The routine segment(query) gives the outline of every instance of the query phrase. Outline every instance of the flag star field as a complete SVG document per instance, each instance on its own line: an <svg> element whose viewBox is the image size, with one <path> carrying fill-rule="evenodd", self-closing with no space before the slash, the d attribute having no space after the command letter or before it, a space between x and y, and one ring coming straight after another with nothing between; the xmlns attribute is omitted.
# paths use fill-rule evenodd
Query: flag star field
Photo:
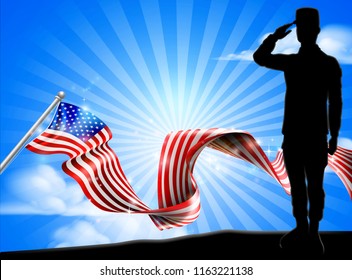
<svg viewBox="0 0 352 280"><path fill-rule="evenodd" d="M69 132L75 136L83 141L87 141L88 140L102 129L106 125L92 113L85 111L83 111L78 107L74 105L64 103L60 103L57 113L49 128L56 130Z"/></svg>
<svg viewBox="0 0 352 280"><path fill-rule="evenodd" d="M225 230L234 230L256 232L289 230L295 226L289 193L271 171L269 160L278 169L282 167L276 157L281 147L282 137L281 130L286 86L282 72L259 67L252 59L252 54L266 36L282 25L294 21L296 8L311 6L319 9L321 30L317 42L322 50L336 58L342 69L343 113L338 145L342 147L340 156L346 160L345 151L352 149L352 24L350 15L351 1L305 0L292 1L266 0L98 0L9 1L1 0L1 103L0 161L5 158L53 101L58 91L64 91L66 96L31 136L30 141L39 150L56 148L50 137L79 145L62 153L38 154L24 147L0 177L0 251L13 251L114 243L143 239L160 239ZM320 229L326 231L352 231L352 203L345 168L339 174L339 160L332 161L325 171L324 184L326 197L324 216ZM174 174L183 174L182 155L187 149L189 139L201 139L205 141L229 131L249 133L255 140L256 153L260 153L268 170L245 160L247 137L233 139L229 136L209 143L189 158L192 174L187 180ZM148 210L159 211L161 205L176 207L190 193L195 193L193 204L186 205L189 220L181 226L168 228L168 222L177 224L179 220L164 216L151 220ZM107 168L104 174L86 169L73 178L73 171L89 162L96 162L104 154L109 154L117 169ZM274 53L296 53L299 47L294 31L277 43ZM111 191L120 187L120 180L126 187L121 194L129 194L124 202L112 196ZM114 172L119 181L104 185ZM224 152L235 143L243 146L228 153ZM174 146L181 147L179 157L171 151ZM94 192L96 186L107 186L102 193ZM161 182L166 188L164 194L157 191ZM167 158L173 158L174 167L167 164ZM82 184L84 178L90 178L89 184ZM82 186L91 186L91 190L82 190ZM114 207L123 211L105 211ZM107 208L98 208L96 202ZM189 191L182 186L191 186Z"/></svg>

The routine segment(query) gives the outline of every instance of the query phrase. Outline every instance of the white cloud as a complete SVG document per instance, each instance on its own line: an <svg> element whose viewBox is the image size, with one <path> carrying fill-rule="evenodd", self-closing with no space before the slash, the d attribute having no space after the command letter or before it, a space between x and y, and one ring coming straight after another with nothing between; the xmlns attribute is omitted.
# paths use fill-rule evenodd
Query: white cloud
<svg viewBox="0 0 352 280"><path fill-rule="evenodd" d="M100 244L117 243L141 240L154 240L178 237L183 236L188 234L187 229L184 227L160 231L153 223L147 215L141 214L125 214L109 213L108 215L96 218L92 217L85 217L85 220L77 220L54 231L52 235L52 240L47 247L63 247L84 246Z"/></svg>
<svg viewBox="0 0 352 280"><path fill-rule="evenodd" d="M344 148L352 150L352 139L346 138L342 138L342 137L338 139L338 145Z"/></svg>
<svg viewBox="0 0 352 280"><path fill-rule="evenodd" d="M105 235L101 234L94 226L94 225L86 221L79 221L71 224L67 226L62 227L56 230L53 235L54 241L50 243L50 247L69 247L100 244L105 244L110 243L110 239Z"/></svg>
<svg viewBox="0 0 352 280"><path fill-rule="evenodd" d="M341 64L352 64L352 28L344 26L331 25L323 28L322 29L318 37L317 42L321 49L328 54L335 57ZM287 35L284 39L278 41L275 48L273 53L281 53L286 54L295 53L299 50L300 44L296 37L296 28L293 28L291 33ZM219 60L224 60L251 61L254 59L252 57L254 50L245 50L238 53L230 54L216 58ZM268 33L260 38L260 43L270 34Z"/></svg>
<svg viewBox="0 0 352 280"><path fill-rule="evenodd" d="M67 247L111 243L115 243L140 239L156 239L171 238L188 234L187 229L185 227L161 231L156 227L147 214L112 213L101 210L92 204L89 200L85 198L83 192L77 183L68 185L52 167L47 165L41 165L22 171L18 171L10 178L6 187L11 194L15 196L16 202L10 202L2 201L1 208L1 214L15 214L56 215L78 217L85 220L77 220L56 230L53 234L49 247Z"/></svg>
<svg viewBox="0 0 352 280"><path fill-rule="evenodd" d="M243 51L238 54L229 54L223 57L219 57L218 60L222 60L226 61L233 60L252 61L253 60L252 55L253 57L253 51L249 50L244 50L246 51Z"/></svg>
<svg viewBox="0 0 352 280"><path fill-rule="evenodd" d="M335 26L328 26L323 29L320 34L318 38L318 43L322 50L328 54L334 56L340 63L345 64L352 64L352 28L334 25Z"/></svg>
<svg viewBox="0 0 352 280"><path fill-rule="evenodd" d="M296 28L292 28L292 30L284 39L280 40L276 43L276 46L273 53L279 53L288 54L297 53L299 49L300 45L296 37ZM268 33L261 38L261 42L269 35Z"/></svg>
<svg viewBox="0 0 352 280"><path fill-rule="evenodd" d="M10 177L7 184L7 188L10 193L15 196L16 201L3 201L1 207L1 214L26 214L49 215L57 214L69 216L78 215L101 215L103 211L91 204L84 196L83 192L78 184L67 185L65 181L60 176L51 166L45 165L40 165L26 170L18 171Z"/></svg>
<svg viewBox="0 0 352 280"><path fill-rule="evenodd" d="M109 230L105 232L110 236L113 242L117 242L133 240L144 239L159 239L172 238L186 235L188 234L187 227L182 227L163 230L162 231L157 228L151 220L148 215L130 214L132 215L122 215L117 218L110 216L111 220L106 217L106 220L102 219L99 224L104 224L109 225Z"/></svg>

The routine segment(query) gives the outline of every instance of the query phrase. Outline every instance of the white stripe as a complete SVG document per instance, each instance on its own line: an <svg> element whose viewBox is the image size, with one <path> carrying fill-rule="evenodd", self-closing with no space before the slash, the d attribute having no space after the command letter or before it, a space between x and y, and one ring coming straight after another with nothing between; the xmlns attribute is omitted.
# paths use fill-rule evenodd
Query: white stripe
<svg viewBox="0 0 352 280"><path fill-rule="evenodd" d="M189 150L193 149L196 144L198 144L199 141L207 131L208 130L202 129L198 131L197 132L197 133L195 137L194 137L189 149ZM193 166L196 158L199 153L198 151L203 149L199 148L196 152L191 158L189 162L189 166L191 170ZM193 130L192 133L196 131L197 130ZM204 148L205 145L201 146Z"/></svg>
<svg viewBox="0 0 352 280"><path fill-rule="evenodd" d="M180 141L185 132L186 131L182 131L178 136L172 151L171 152L169 163L169 175L168 173L169 181L169 192L171 197L172 203L172 205L176 205L177 204L173 188L173 177L175 161L176 155L180 153L178 153L178 148L180 144ZM178 201L180 198L180 192L177 187L177 196L179 197ZM178 177L178 174L176 174L176 177ZM179 162L176 163L178 166ZM176 133L175 136L177 135ZM177 181L176 184L177 186ZM180 161L180 157L179 160Z"/></svg>
<svg viewBox="0 0 352 280"><path fill-rule="evenodd" d="M257 160L250 154L246 148L244 148L240 141L239 142L236 138L236 144L241 152L247 156L248 158L252 160L252 162L251 163L258 167L258 168L263 169L263 168ZM245 141L245 142L249 143L248 142L246 139L246 137L243 137ZM260 157L262 157L261 155ZM255 148L256 150L256 147Z"/></svg>
<svg viewBox="0 0 352 280"><path fill-rule="evenodd" d="M169 156L171 144L175 138L177 134L177 132L172 132L174 133L171 133L168 141L167 144L164 155L165 155L162 162L163 163L162 174L161 179L162 177L162 198L163 208L167 207L164 188L165 188L164 181L165 176L167 176L167 174L165 174L166 162L168 156ZM201 133L198 132L192 142L189 148L190 150L194 145L196 143L197 143L202 134L203 134L207 131L202 129ZM173 155L172 150L170 160L169 158L169 164L171 163L170 162L174 162L175 158ZM196 131L194 130L190 130L186 132L190 135L188 138ZM173 169L169 168L169 173L168 175L170 179L170 172L171 174ZM169 189L171 195L171 192L173 196L173 191ZM182 191L185 195L186 191L186 190ZM174 197L173 203L176 203ZM192 194L192 190L188 191ZM190 183L188 179L188 184L192 183L191 182ZM184 152L188 153L189 149L188 151ZM185 187L182 189L185 189L186 185Z"/></svg>
<svg viewBox="0 0 352 280"><path fill-rule="evenodd" d="M147 213L155 213L156 215L169 216L167 215L180 214L179 217L185 217L182 214L193 211L195 209L199 206L200 202L200 200L199 191L197 190L190 199L192 200L192 203L188 206L177 210L169 211L168 211L166 206L165 211L161 211L160 213L160 209L147 211L149 212ZM187 217L191 217L191 218L196 216L196 214L192 214L193 215L187 215ZM176 218L171 216L170 216L170 218Z"/></svg>
<svg viewBox="0 0 352 280"><path fill-rule="evenodd" d="M159 229L162 230L167 229L167 227L166 227L162 224L159 222L161 218L157 216L150 216L151 218Z"/></svg>
<svg viewBox="0 0 352 280"><path fill-rule="evenodd" d="M104 142L108 142L106 141L110 140L110 136L107 130L105 128L100 131L104 134L104 135L107 140Z"/></svg>
<svg viewBox="0 0 352 280"><path fill-rule="evenodd" d="M173 205L176 205L177 203L181 203L187 199L187 196L185 191L186 189L183 183L183 179L185 178L187 169L187 165L185 163L185 159L188 151L184 151L189 141L191 134L189 131L185 130L179 135L177 142L177 147L179 147L182 138L186 133L186 136L179 150L179 156L178 160L176 164L176 186L178 202L174 201L173 200ZM174 174L173 170L174 168L171 169L169 176ZM177 148L175 146L173 153L177 152ZM183 165L182 171L181 172L181 167L182 163Z"/></svg>
<svg viewBox="0 0 352 280"><path fill-rule="evenodd" d="M338 169L342 170L344 172L349 173L352 167L347 164L347 163L342 160L339 161L341 161L349 167L349 169L345 169L347 168L345 167L340 163L338 163L336 159L332 158L329 162L328 160L328 165L333 165L338 167Z"/></svg>
<svg viewBox="0 0 352 280"><path fill-rule="evenodd" d="M118 200L129 207L131 209L138 210L136 211L141 211L145 210L134 204L131 204L126 201L122 200L118 195L116 195L115 191L111 189L110 185L112 185L125 196L139 204L141 204L139 199L131 196L131 195L126 193L125 190L120 187L110 175L107 168L103 166L105 166L107 162L105 158L106 158L104 151L103 152L99 146L98 148L93 150L102 158L102 159L104 163L105 164L101 165L99 160L93 155L89 152L88 154L87 152L87 157L93 161L97 166L101 166L101 168L97 168L99 177L100 179L104 184L104 185L113 196ZM104 177L102 173L103 167L104 169L104 173L108 177L109 181L110 182L106 182ZM111 168L110 170L112 170L111 162L109 161L108 161Z"/></svg>
<svg viewBox="0 0 352 280"><path fill-rule="evenodd" d="M68 146L71 150L73 154L72 158L73 157L74 157L84 153L84 151L76 145L70 143L70 142L62 140L57 139L53 139L53 138L41 135L36 138L46 143L52 144L56 144L64 146ZM46 147L50 147L54 149L61 150L66 149L68 148L60 147L56 147L44 145L41 146ZM80 151L77 154L76 150ZM38 144L39 143L33 142L34 143ZM41 145L40 143L39 145Z"/></svg>
<svg viewBox="0 0 352 280"><path fill-rule="evenodd" d="M91 154L91 151L90 151L86 153L87 158L94 162L95 166L99 167L97 168L96 169L98 174L97 174L104 186L108 191L115 198L124 205L126 206L125 211L127 211L131 209L137 209L138 211L143 210L133 204L131 204L119 196L111 189L110 185L105 179L102 172L103 168L106 163L105 157L101 156L102 159L104 163L102 166L100 162L95 156ZM119 208L120 206L114 202L102 188L94 183L96 186L99 192L110 202L115 205ZM114 182L111 179L110 175L107 174L110 180L110 184L111 182L121 193L127 197L131 197L129 195L125 195L127 194ZM81 165L81 162L90 167L90 165L86 164L79 156L80 163ZM90 174L90 176L95 175L93 171L93 175L86 167L86 169ZM95 149L94 150L96 153L101 154L100 152ZM96 182L95 176L94 177L94 181ZM130 198L134 201L136 199Z"/></svg>
<svg viewBox="0 0 352 280"><path fill-rule="evenodd" d="M344 173L340 172L338 171L340 170L336 170L337 175L340 177L341 177L342 180L347 183L347 184L346 188L350 189L352 192L352 184L351 182Z"/></svg>
<svg viewBox="0 0 352 280"><path fill-rule="evenodd" d="M89 184L89 182L86 176L78 169L72 164L71 160L70 160L65 163L65 164L67 168L81 179L86 187L87 190L94 201L98 202L100 205L113 211L116 211L116 209L114 209L107 205L102 201L100 199L91 188ZM90 179L92 179L91 177Z"/></svg>
<svg viewBox="0 0 352 280"><path fill-rule="evenodd" d="M134 192L128 181L125 176L125 175L118 162L118 159L112 150L108 147L104 145L104 147L109 155L112 161L112 163L117 170L118 174L117 175L113 169L109 170L112 172L114 177L121 182L122 185L131 190L137 199L137 195ZM118 179L118 175L120 178L122 179Z"/></svg>
<svg viewBox="0 0 352 280"><path fill-rule="evenodd" d="M132 188L128 182L125 178L124 172L120 169L117 162L117 158L113 152L105 144L100 147L103 147L104 147L106 151L105 151L101 148L101 152L108 155L110 159L109 164L110 168L109 170L112 175L112 177L116 179L125 189L129 194L129 196L134 197L131 199L139 199ZM115 167L118 172L118 174L116 174L114 168L112 167ZM146 208L147 206L140 201Z"/></svg>
<svg viewBox="0 0 352 280"><path fill-rule="evenodd" d="M281 183L287 187L285 188L289 187L290 184L288 176L287 175L284 179L280 179Z"/></svg>
<svg viewBox="0 0 352 280"><path fill-rule="evenodd" d="M346 182L350 182L351 181L347 179L347 175L344 174L348 174L349 171L345 170L341 165L335 162L332 162L328 164L335 169L337 170L335 171L339 174L342 174L340 175L346 176Z"/></svg>
<svg viewBox="0 0 352 280"><path fill-rule="evenodd" d="M50 129L46 129L44 132L50 133L55 135L67 137L68 138L75 142L76 142L81 145L88 150L89 149L90 149L88 145L80 139L73 135L69 133L63 131L59 131ZM49 142L53 140L54 140L55 143L55 139L51 139ZM42 136L41 134L40 136Z"/></svg>
<svg viewBox="0 0 352 280"><path fill-rule="evenodd" d="M91 150L93 150L99 154L103 154L102 158L105 164L106 162L104 155L105 154L106 154L101 148L101 146L106 144L110 138L108 137L110 136L104 127L100 132L104 134L105 140L101 135L97 134L93 137L98 140L98 145L92 138L88 141L95 147ZM116 160L116 155L111 152L109 148L106 148L109 154L109 158L112 159L115 164L116 169L120 171L120 170L117 165ZM128 183L125 179L122 183L118 178L112 168L111 161L109 161L109 164L111 168L110 170L118 181L123 185L129 185ZM120 187L116 186L116 184L107 171L105 169L105 172L109 177L110 180L117 189L121 190L121 193L125 194L125 193ZM141 202L132 189L132 193L134 197L131 197L131 195L127 195L125 196L130 197L130 199L135 201L139 200L139 204L141 204ZM109 187L109 192L115 196L113 197L116 197L115 193L111 193L113 192L110 187L109 185L100 174L99 176L105 183L104 185ZM86 156L91 156L95 157L92 155L87 153ZM125 175L120 177L125 178ZM126 202L127 205L131 205L130 204ZM124 202L119 199L118 200L122 202ZM99 163L98 167L99 165L100 167L100 161Z"/></svg>
<svg viewBox="0 0 352 280"><path fill-rule="evenodd" d="M103 139L100 135L96 135L98 140L99 140L99 144L103 143L99 147L103 145L105 148L110 157L110 158L113 162L114 166L118 172L123 181L120 180L117 176L113 168L110 169L111 173L113 173L114 178L120 182L122 186L126 187L126 191L129 191L129 195L125 195L128 197L132 200L136 202L144 208L145 208L149 209L137 196L127 180L123 171L119 166L117 162L117 158L115 153L108 147L107 148L107 143L110 139L110 135L105 128L99 132L103 133L106 140ZM104 149L100 149L101 153L105 154L107 153L102 150ZM112 167L111 162L110 160L109 163L110 167ZM126 192L122 191L121 192L125 194L125 193ZM118 189L122 190L119 186ZM105 159L103 156L104 161L105 163Z"/></svg>
<svg viewBox="0 0 352 280"><path fill-rule="evenodd" d="M275 170L278 176L281 177L285 175L286 178L287 175L285 166L282 162L280 165L281 166L274 167Z"/></svg>
<svg viewBox="0 0 352 280"><path fill-rule="evenodd" d="M162 186L160 192L161 190L162 200L162 204L163 208L167 207L165 189L164 181L165 175L166 177L165 171L167 164L169 153L169 149L170 151L171 144L176 135L174 132L169 134L170 136L166 145L166 147L164 151L164 156L161 160L162 164L161 177L161 182Z"/></svg>
<svg viewBox="0 0 352 280"><path fill-rule="evenodd" d="M336 162L338 160L345 164L350 170L352 167L352 158L348 157L350 156L345 154L339 153L335 154L333 156L329 156L329 160L334 161L332 162Z"/></svg>
<svg viewBox="0 0 352 280"><path fill-rule="evenodd" d="M269 166L267 161L265 159L263 155L261 154L260 153L257 147L258 146L254 146L253 150L257 156L265 166L267 170L265 170L275 178L278 176L273 172L273 169L271 165ZM255 140L250 138L249 136L245 136L244 138L247 143L250 143L249 139L253 141L255 141Z"/></svg>
<svg viewBox="0 0 352 280"><path fill-rule="evenodd" d="M188 194L186 190L186 184L182 183L186 181L187 172L189 169L189 167L187 163L186 162L186 153L189 151L185 151L185 149L188 144L191 137L192 133L188 133L181 150L184 155L183 167L181 171L179 171L180 169L181 162L179 162L177 169L177 174L180 174L179 179L180 177L180 182L178 179L177 183L182 185L180 187L178 184L177 188L181 190L182 190L182 194L183 198L181 197L179 197L179 201L186 201L188 197Z"/></svg>
<svg viewBox="0 0 352 280"><path fill-rule="evenodd" d="M269 168L270 172L266 171L261 165L257 165L259 164L251 155L250 158L252 158L253 162L250 162L259 168L265 171L277 181L282 185L287 183L288 180L285 178L281 180L276 174L275 169L273 170ZM241 151L245 154L248 155L248 153L246 149L244 153L244 148L240 142L234 136L232 137L227 139ZM220 138L218 142L218 144L222 149L223 150L232 155L235 155L232 151L231 147L225 142ZM247 161L249 161L237 153L236 154L237 157L243 160ZM243 137L246 142L248 143L246 137ZM259 155L260 158L263 158L262 155ZM254 147L256 151L257 151L258 151L256 147ZM265 164L267 168L268 168L268 164ZM286 173L285 169L283 172ZM259 154L256 152L257 156Z"/></svg>
<svg viewBox="0 0 352 280"><path fill-rule="evenodd" d="M92 182L99 192L104 198L117 208L122 210L123 212L129 210L124 208L123 208L112 200L105 192L102 192L96 179L94 172L89 164L85 163L82 159L80 155L79 157L76 158L77 163L83 167L84 170L88 172L90 177L90 181ZM88 185L85 186L90 189L91 188L89 182ZM86 156L88 154L87 152ZM96 165L96 162L95 163Z"/></svg>
<svg viewBox="0 0 352 280"><path fill-rule="evenodd" d="M350 155L347 151L343 150L337 150L334 154L333 156L329 156L329 158L333 158L338 157L342 159L342 161L346 162L347 165L347 162L351 162L352 165L352 158L351 153ZM348 164L351 169L352 166Z"/></svg>
<svg viewBox="0 0 352 280"><path fill-rule="evenodd" d="M190 150L198 143L200 138L208 131L204 129L200 130L199 130L196 135L192 142L192 143L189 149ZM192 157L189 162L188 170L192 170L193 166L198 155L204 148L206 146L205 144L200 148L199 148L195 154ZM190 172L190 173L187 173L187 184L189 189L188 190L190 194L191 192L191 195L193 191L192 186L196 185L193 183Z"/></svg>
<svg viewBox="0 0 352 280"><path fill-rule="evenodd" d="M76 156L78 154L74 152L71 149L65 148L50 147L44 146L40 144L38 144L34 142L31 143L27 145L31 146L36 149L48 152L66 152L72 155L71 158Z"/></svg>

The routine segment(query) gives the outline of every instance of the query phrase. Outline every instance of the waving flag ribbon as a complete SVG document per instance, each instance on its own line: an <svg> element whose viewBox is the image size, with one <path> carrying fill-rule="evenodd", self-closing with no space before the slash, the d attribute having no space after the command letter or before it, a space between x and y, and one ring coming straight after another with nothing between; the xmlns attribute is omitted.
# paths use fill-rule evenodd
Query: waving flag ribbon
<svg viewBox="0 0 352 280"><path fill-rule="evenodd" d="M151 219L160 230L183 226L191 223L198 218L200 210L200 199L199 190L193 175L193 170L198 156L205 147L211 148L222 152L250 163L261 169L277 180L287 194L290 195L290 185L284 164L282 151L279 151L274 161L270 162L266 155L252 135L245 131L222 129L218 128L186 130L168 133L162 147L158 172L158 209L151 209L141 201L126 178L117 156L109 146L108 141L112 138L112 134L108 126L93 114L82 109L72 104L61 102L51 123L47 129L25 147L34 152L42 154L67 154L70 159L63 163L62 167L65 173L77 181L87 198L96 206L104 211L148 214ZM328 165L335 171L345 186L352 199L352 151L339 147L334 155L329 157Z"/></svg>

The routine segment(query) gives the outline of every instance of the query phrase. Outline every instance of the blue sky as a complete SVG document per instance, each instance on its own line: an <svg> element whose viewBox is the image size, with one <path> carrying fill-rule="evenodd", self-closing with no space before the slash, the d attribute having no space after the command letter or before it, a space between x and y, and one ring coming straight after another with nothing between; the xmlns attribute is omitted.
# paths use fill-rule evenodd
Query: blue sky
<svg viewBox="0 0 352 280"><path fill-rule="evenodd" d="M352 7L351 1L296 1L184 0L64 1L5 1L1 0L1 137L0 158L2 161L50 104L59 90L66 92L65 101L85 108L94 113L112 129L113 137L110 144L120 159L126 175L139 196L150 208L157 208L157 171L159 155L164 138L169 132L182 129L219 127L246 130L257 139L272 161L282 141L281 128L285 87L282 73L258 67L251 59L251 55L266 35L285 23L292 22L297 8L305 6L317 7L320 11L321 27L318 43L323 50L337 58L343 70L343 116L339 144L352 150L352 66L352 24L349 12ZM290 199L274 179L253 166L210 150L205 150L200 156L194 171L201 194L202 213L195 222L185 227L160 232L146 215L108 214L98 209L85 198L77 183L61 170L61 163L68 158L62 155L43 156L24 149L0 176L1 188L0 245L1 251L10 251L109 243L148 238L156 239L228 229L262 231L288 230L294 226L291 209ZM352 202L343 184L328 167L325 174L326 208L321 230L352 230ZM276 52L294 53L299 46L294 31L277 45ZM32 137L39 134L51 121L50 115Z"/></svg>

